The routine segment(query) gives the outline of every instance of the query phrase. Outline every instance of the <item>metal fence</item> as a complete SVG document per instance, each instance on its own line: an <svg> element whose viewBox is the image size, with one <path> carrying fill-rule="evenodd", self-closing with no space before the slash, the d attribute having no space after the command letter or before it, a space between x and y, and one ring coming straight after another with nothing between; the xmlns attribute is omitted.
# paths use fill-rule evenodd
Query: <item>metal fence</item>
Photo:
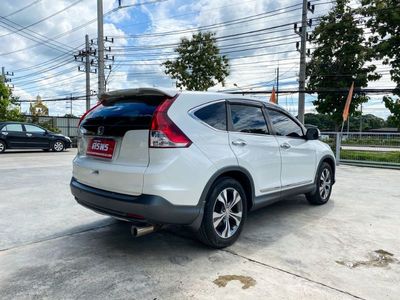
<svg viewBox="0 0 400 300"><path fill-rule="evenodd" d="M345 132L341 135L337 132L322 132L320 140L330 145L336 157L337 162L351 164L400 168L400 133L389 133ZM47 123L54 127L59 129L63 135L71 137L75 146L76 141L79 118L75 117L64 117L42 116L38 118L38 123ZM28 122L32 120L32 116L26 116Z"/></svg>
<svg viewBox="0 0 400 300"><path fill-rule="evenodd" d="M53 127L59 129L63 135L68 136L72 138L76 137L78 132L77 131L78 127L79 119L78 117L67 117L45 116L33 117L31 116L26 116L26 118L28 122L32 122L34 118L38 121L38 124L42 124L45 123L49 124Z"/></svg>
<svg viewBox="0 0 400 300"><path fill-rule="evenodd" d="M335 154L338 163L343 163L375 166L400 168L400 133L361 133L359 132L343 133L342 136L336 132L322 132L320 139L330 145Z"/></svg>

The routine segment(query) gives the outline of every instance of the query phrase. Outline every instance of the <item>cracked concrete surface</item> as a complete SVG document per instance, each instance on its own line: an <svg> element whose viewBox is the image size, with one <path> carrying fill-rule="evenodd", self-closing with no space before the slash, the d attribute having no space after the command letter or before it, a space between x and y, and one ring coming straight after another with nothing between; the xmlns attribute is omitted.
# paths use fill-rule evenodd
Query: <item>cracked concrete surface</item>
<svg viewBox="0 0 400 300"><path fill-rule="evenodd" d="M339 167L331 201L327 205L318 207L309 206L301 195L250 214L241 238L232 247L222 250L208 249L194 239L192 232L187 229L171 226L162 231L136 239L130 237L128 225L94 213L77 205L70 194L68 186L74 150L59 154L39 152L11 153L0 156L0 299L25 299L38 298L61 299L91 298L136 299L242 299L246 298L265 299L383 299L398 299L400 295L400 264L390 264L386 266L349 268L335 261L365 261L370 253L378 249L393 254L393 259L399 260L400 196L400 171L343 166ZM213 282L219 278L234 279L219 287ZM255 284L244 289L240 280L244 278Z"/></svg>

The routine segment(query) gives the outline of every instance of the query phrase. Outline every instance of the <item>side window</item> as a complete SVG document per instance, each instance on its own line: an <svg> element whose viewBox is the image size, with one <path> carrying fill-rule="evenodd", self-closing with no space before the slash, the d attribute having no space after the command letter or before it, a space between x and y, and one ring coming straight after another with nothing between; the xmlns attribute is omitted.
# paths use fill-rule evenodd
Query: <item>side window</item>
<svg viewBox="0 0 400 300"><path fill-rule="evenodd" d="M7 125L3 127L2 131L13 132L22 132L23 130L22 125L20 124L7 124Z"/></svg>
<svg viewBox="0 0 400 300"><path fill-rule="evenodd" d="M45 131L45 130L39 127L31 125L25 125L25 128L27 132L31 132L44 133Z"/></svg>
<svg viewBox="0 0 400 300"><path fill-rule="evenodd" d="M211 104L198 110L194 113L195 116L210 126L217 129L226 131L227 130L226 121L226 107L225 102L217 102L219 103Z"/></svg>
<svg viewBox="0 0 400 300"><path fill-rule="evenodd" d="M232 119L233 131L248 133L263 134L268 134L268 128L261 108L259 107L246 105L236 104L231 104L231 115Z"/></svg>
<svg viewBox="0 0 400 300"><path fill-rule="evenodd" d="M270 109L268 109L268 113L274 128L277 135L283 136L298 137L303 137L303 132L301 127L293 120L288 116L278 111Z"/></svg>

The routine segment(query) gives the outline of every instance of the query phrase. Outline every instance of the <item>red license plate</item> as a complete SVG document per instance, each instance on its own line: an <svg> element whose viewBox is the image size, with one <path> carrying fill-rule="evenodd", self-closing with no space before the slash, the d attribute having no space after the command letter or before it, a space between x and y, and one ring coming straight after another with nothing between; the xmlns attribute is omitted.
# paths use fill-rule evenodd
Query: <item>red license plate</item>
<svg viewBox="0 0 400 300"><path fill-rule="evenodd" d="M104 158L108 159L112 159L115 147L116 142L112 139L97 138L93 138L89 140L89 141L87 149L87 155Z"/></svg>

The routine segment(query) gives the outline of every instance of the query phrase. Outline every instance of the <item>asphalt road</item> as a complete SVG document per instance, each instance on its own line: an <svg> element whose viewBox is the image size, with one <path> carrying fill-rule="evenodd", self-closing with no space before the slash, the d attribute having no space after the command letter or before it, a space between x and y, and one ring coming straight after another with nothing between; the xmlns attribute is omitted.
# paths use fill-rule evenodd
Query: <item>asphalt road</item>
<svg viewBox="0 0 400 300"><path fill-rule="evenodd" d="M76 204L69 191L69 183L74 149L64 153L26 152L12 152L0 155L0 299L30 299L34 298L65 299L184 299L350 299L354 298L373 299L400 299L400 293L400 200L400 171L346 166L339 167L331 201L327 205L316 207L308 205L303 196L295 197L250 214L240 240L233 246L223 250L208 249L197 241L189 229L173 227L136 239L129 235L129 225L94 213Z"/></svg>

